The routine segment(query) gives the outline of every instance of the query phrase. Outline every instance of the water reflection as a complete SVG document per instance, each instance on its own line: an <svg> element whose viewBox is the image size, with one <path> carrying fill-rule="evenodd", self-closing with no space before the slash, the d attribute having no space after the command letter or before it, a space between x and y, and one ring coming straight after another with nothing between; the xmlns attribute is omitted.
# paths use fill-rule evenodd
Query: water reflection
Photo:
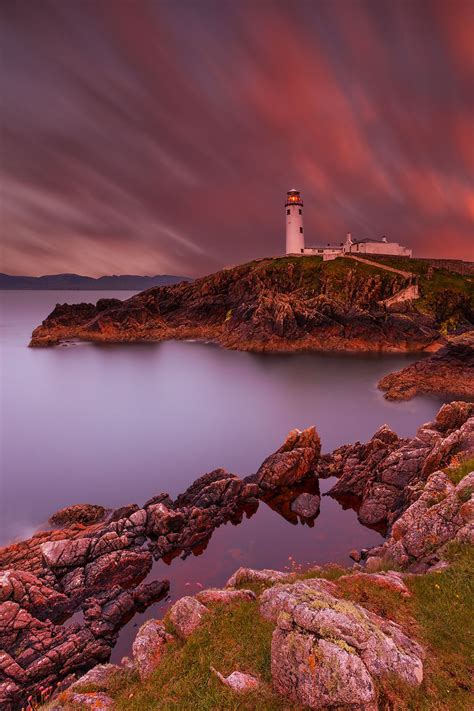
<svg viewBox="0 0 474 711"><path fill-rule="evenodd" d="M2 450L1 543L29 533L58 508L76 502L92 502L114 507L133 502L140 504L162 490L175 496L203 473L222 466L242 476L253 473L268 454L278 448L291 428L317 425L325 452L347 442L367 439L384 421L401 435L412 435L419 424L432 418L440 404L436 399L421 398L405 403L387 403L375 386L381 376L413 359L405 356L259 355L227 351L200 343L177 343L101 346L86 344L53 349L27 349L30 332L59 301L94 301L109 294L63 292L2 292L2 306ZM109 295L124 298L130 294L120 292Z"/></svg>

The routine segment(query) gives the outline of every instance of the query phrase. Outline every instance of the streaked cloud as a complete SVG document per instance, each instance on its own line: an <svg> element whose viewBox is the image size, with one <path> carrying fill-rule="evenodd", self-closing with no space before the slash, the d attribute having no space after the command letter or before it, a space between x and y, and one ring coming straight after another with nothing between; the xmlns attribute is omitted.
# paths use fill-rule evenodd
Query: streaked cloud
<svg viewBox="0 0 474 711"><path fill-rule="evenodd" d="M3 2L1 40L5 59L2 70L2 202L3 270L18 273L79 272L91 274L180 272L195 275L260 256L280 253L283 248L283 202L286 189L295 185L304 193L306 228L309 242L339 242L348 230L358 236L387 236L412 246L418 255L474 258L474 222L474 5L468 0L395 3L388 0L348 3L343 0L231 2L177 0L129 2L122 0L16 2Z"/></svg>

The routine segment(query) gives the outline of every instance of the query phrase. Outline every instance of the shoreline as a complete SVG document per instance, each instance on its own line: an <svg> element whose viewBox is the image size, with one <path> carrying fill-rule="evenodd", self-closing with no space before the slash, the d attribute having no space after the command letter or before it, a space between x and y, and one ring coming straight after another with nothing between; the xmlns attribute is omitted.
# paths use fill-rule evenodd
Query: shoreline
<svg viewBox="0 0 474 711"><path fill-rule="evenodd" d="M0 684L0 696L5 705L46 684L59 684L108 658L122 626L135 613L163 597L169 588L168 581L143 582L155 559L170 560L178 555L188 555L199 546L206 545L215 529L227 521L238 523L264 500L286 517L290 512L309 521L316 517L320 507L319 480L337 476L337 482L328 493L335 498L353 495L357 501L358 518L365 526L383 526L387 534L384 544L361 554L369 572L390 559L412 572L426 572L441 559L437 551L463 526L460 518L454 528L438 529L439 546L415 536L416 548L407 536L413 523L402 529L399 524L418 503L413 493L429 498L441 475L439 468L473 451L474 405L460 402L442 406L434 422L422 426L414 439L401 439L385 425L365 444L344 445L330 454L320 455L320 440L314 428L292 431L283 445L264 461L256 473L242 479L221 469L203 476L173 501L165 493L153 498L141 507L135 504L116 509L109 515L101 506L75 505L55 514L52 520L63 526L0 550L0 564L5 573L3 577L2 607L25 620L20 637L10 636L8 615L0 616L9 656L25 668L22 676ZM43 652L24 660L21 651L31 634L42 636ZM460 508L462 502L444 474L442 485ZM63 627L65 621L82 608L84 623ZM427 516L437 515L437 508L431 504L424 510ZM407 479L407 462L411 462L410 475ZM397 524L402 534L394 537Z"/></svg>

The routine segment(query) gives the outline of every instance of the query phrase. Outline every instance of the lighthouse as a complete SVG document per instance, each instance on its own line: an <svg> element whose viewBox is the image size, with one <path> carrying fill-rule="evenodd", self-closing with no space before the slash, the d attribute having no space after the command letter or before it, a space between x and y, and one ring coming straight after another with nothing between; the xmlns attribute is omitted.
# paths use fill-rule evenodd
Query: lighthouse
<svg viewBox="0 0 474 711"><path fill-rule="evenodd" d="M285 205L286 215L286 254L304 254L305 245L303 227L303 203L299 190L292 189L287 192L287 197Z"/></svg>

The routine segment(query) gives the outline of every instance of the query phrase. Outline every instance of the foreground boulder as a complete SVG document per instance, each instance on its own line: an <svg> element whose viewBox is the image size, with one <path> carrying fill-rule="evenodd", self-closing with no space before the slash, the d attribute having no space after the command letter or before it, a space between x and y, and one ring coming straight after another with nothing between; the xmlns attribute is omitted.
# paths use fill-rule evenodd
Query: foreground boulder
<svg viewBox="0 0 474 711"><path fill-rule="evenodd" d="M259 570L250 568L240 567L228 580L225 586L231 588L248 583L272 584L279 582L283 582L293 580L295 576L293 573L286 573L281 571L266 569Z"/></svg>
<svg viewBox="0 0 474 711"><path fill-rule="evenodd" d="M196 594L195 598L204 605L221 604L232 604L238 602L248 602L253 601L257 598L253 591L244 589L235 590L225 589L207 589Z"/></svg>
<svg viewBox="0 0 474 711"><path fill-rule="evenodd" d="M173 625L179 637L184 639L191 635L202 623L205 616L209 613L208 608L201 603L194 597L187 596L178 600L171 608L169 614L169 618Z"/></svg>
<svg viewBox="0 0 474 711"><path fill-rule="evenodd" d="M93 685L98 691L106 691L108 688L114 676L122 670L120 666L113 664L102 664L94 667L81 677L68 688L68 693L78 691L89 685Z"/></svg>
<svg viewBox="0 0 474 711"><path fill-rule="evenodd" d="M162 658L166 648L174 639L166 630L164 624L160 621L151 619L144 623L137 634L133 643L132 650L134 666L142 680L147 678L159 664Z"/></svg>
<svg viewBox="0 0 474 711"><path fill-rule="evenodd" d="M295 702L315 709L344 707L376 710L376 682L385 675L414 686L421 684L423 677L423 648L405 635L399 626L368 611L359 605L337 598L333 593L334 588L323 580L311 579L288 585L277 585L265 591L260 598L261 615L277 625L272 637L271 668L274 688L281 694Z"/></svg>

